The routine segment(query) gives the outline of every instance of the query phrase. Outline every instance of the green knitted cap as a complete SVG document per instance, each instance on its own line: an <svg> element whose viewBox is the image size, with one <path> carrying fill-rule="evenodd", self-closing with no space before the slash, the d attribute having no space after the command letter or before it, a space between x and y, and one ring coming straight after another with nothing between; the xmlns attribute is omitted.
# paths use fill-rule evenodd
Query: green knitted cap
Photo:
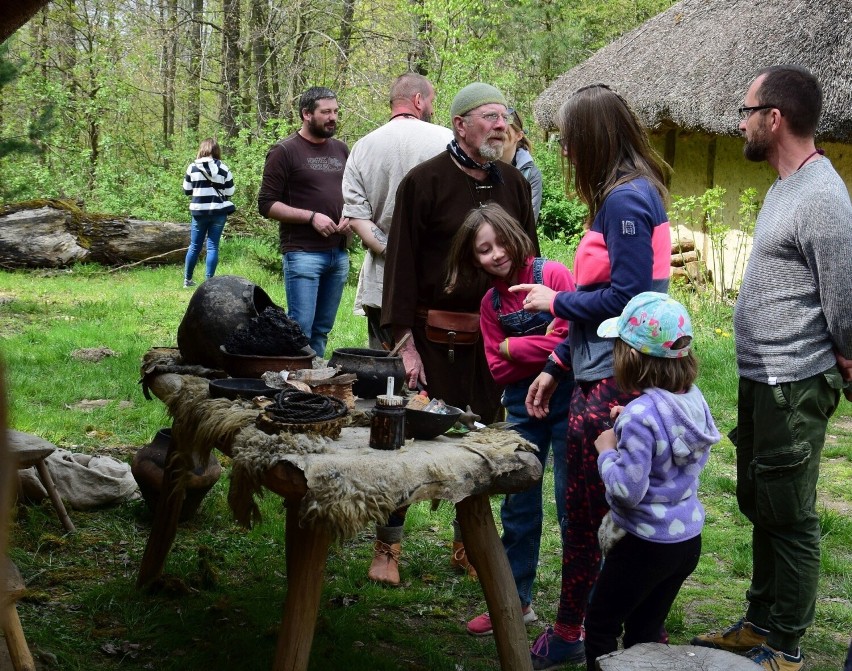
<svg viewBox="0 0 852 671"><path fill-rule="evenodd" d="M476 82L466 86L458 92L453 100L450 110L451 117L461 116L482 105L495 103L507 106L506 100L504 96L498 89L491 85L480 82Z"/></svg>

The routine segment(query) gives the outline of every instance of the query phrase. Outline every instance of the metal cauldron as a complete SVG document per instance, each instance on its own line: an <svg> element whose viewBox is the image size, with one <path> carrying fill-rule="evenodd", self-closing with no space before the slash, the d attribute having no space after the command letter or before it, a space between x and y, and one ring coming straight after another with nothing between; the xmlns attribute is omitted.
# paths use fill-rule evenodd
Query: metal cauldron
<svg viewBox="0 0 852 671"><path fill-rule="evenodd" d="M394 378L394 394L399 394L405 381L405 370L401 356L390 357L387 351L362 348L338 348L332 354L329 361L329 366L339 366L343 373L354 373L357 378L353 386L353 393L362 398L374 398L386 392L388 376Z"/></svg>

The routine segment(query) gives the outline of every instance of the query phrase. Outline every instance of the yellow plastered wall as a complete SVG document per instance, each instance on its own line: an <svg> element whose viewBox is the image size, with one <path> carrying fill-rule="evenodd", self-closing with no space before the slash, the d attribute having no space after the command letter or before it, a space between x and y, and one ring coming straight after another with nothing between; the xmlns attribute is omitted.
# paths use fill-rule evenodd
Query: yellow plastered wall
<svg viewBox="0 0 852 671"><path fill-rule="evenodd" d="M750 186L756 189L758 203L762 202L764 196L777 175L768 164L747 161L742 155L743 139L736 137L713 136L705 133L675 130L674 142L663 133L653 133L650 138L656 150L669 161L673 169L669 192L673 196L701 196L709 187L720 186L724 188L722 220L730 229L724 242L723 258L726 289L738 286L751 241L744 239L740 232L738 209L740 194ZM718 260L719 256L712 248L710 239L699 230L690 230L672 220L673 237L693 239L706 267L710 269L718 286L722 273ZM833 143L819 143L849 189L852 185L852 145ZM669 156L665 155L668 138Z"/></svg>

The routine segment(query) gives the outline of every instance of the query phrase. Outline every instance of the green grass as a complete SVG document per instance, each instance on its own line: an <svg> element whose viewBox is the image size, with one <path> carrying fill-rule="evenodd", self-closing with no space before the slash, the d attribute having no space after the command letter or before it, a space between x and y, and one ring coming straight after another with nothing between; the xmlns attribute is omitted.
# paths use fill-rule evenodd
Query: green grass
<svg viewBox="0 0 852 671"><path fill-rule="evenodd" d="M283 512L279 498L269 495L261 501L264 521L248 532L232 523L227 503L228 479L226 474L205 499L198 517L181 527L167 564L167 588L156 594L137 591L133 585L150 526L150 515L141 501L92 512L70 511L79 533L65 537L50 505L19 507L12 529L12 555L31 590L19 608L28 640L45 668L79 671L163 669L258 670L270 668L286 585ZM169 421L162 402L144 400L138 383L141 356L152 346L172 345L191 292L182 288L182 270L176 266L109 272L105 267L87 266L64 271L0 272L0 349L7 366L13 428L42 436L64 448L128 459ZM480 586L448 568L453 509L444 503L436 512L422 504L413 507L406 522L401 589L385 589L365 580L370 554L370 531L331 548L310 669L481 671L499 668L493 640L466 635L463 624L484 609ZM667 623L674 644L738 619L743 611L751 564L749 524L736 508L734 448L726 437L714 450L702 477L701 495L708 512L702 560L680 594ZM822 575L815 623L803 641L808 671L835 671L841 667L852 623L852 405L845 401L830 424L819 489L823 543ZM730 307L680 294L691 310L698 334L696 347L702 371L699 382L724 435L735 422L736 381ZM239 274L262 286L278 304L285 304L277 254L254 240L225 239L218 274ZM554 618L559 593L561 553L552 501L546 505L547 526L533 602L541 621L530 630L530 638ZM366 344L365 319L352 315L354 282L346 291L328 349ZM77 348L107 346L117 354L98 363L77 362L71 355ZM545 243L546 254L568 263L571 257L555 243ZM79 401L108 399L108 406L84 411ZM550 470L544 489L553 491ZM491 502L497 520L499 498Z"/></svg>

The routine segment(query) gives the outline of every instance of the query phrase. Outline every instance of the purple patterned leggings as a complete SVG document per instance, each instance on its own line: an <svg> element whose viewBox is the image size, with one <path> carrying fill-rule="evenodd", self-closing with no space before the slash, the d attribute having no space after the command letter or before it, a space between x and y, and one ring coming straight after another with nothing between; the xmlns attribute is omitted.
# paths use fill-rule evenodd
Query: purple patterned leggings
<svg viewBox="0 0 852 671"><path fill-rule="evenodd" d="M599 572L601 557L597 536L599 526L608 509L604 494L605 490L597 468L597 452L593 443L603 431L611 427L610 410L615 405L625 405L639 394L626 394L619 389L613 377L595 381L578 381L575 385L569 408L567 451L567 464L568 482L566 497L566 514L567 526L563 550L561 591L556 622L561 625L578 626L583 624L591 590Z"/></svg>

